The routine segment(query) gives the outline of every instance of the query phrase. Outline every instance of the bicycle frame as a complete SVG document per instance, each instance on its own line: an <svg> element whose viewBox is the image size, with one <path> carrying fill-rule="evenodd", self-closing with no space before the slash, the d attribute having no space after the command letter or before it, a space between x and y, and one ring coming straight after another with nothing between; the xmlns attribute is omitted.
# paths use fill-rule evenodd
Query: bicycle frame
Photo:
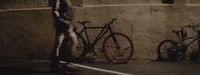
<svg viewBox="0 0 200 75"><path fill-rule="evenodd" d="M200 38L198 38L198 35L196 35L191 37L180 39L179 38L178 44L179 42L181 46L185 46L188 47L189 46L197 40L200 40ZM194 39L187 44L184 42L190 39Z"/></svg>
<svg viewBox="0 0 200 75"><path fill-rule="evenodd" d="M193 24L192 25L188 25L181 27L181 30L175 30L177 31L173 30L172 33L173 31L176 35L177 39L177 41L169 40L164 40L159 44L158 48L158 52L159 58L158 56L157 60L164 61L184 61L185 59L186 53L188 49L188 47L194 43L196 40L198 44L198 48L200 48L200 29L197 27L200 27L200 24L197 25ZM188 28L194 30L195 34L196 32L197 34L187 37L187 33L186 28ZM168 47L166 47L164 46L167 45L172 45ZM161 50L164 51L166 52L161 52ZM164 55L168 54L167 55L167 56ZM165 43L170 43L168 44Z"/></svg>
<svg viewBox="0 0 200 75"><path fill-rule="evenodd" d="M119 32L114 32L112 29L111 25L113 25L113 24L116 19L117 18L113 18L112 21L109 22L104 25L105 26L100 27L90 26L86 26L88 22L89 23L91 22L89 21L81 21L83 22L78 21L78 23L84 27L79 30L80 31L75 31L78 36L78 38L80 41L79 47L76 48L78 48L80 52L78 57L77 59L81 61L82 61L89 56L86 55L93 53L96 57L97 55L97 53L95 51L96 48L95 47L100 40L102 39L102 49L100 50L99 51L103 53L106 59L112 63L117 64L124 64L128 62L131 58L133 56L134 48L133 44L130 38L126 35ZM88 32L88 30L94 30L92 29L97 29L99 30L96 34L92 41L90 39ZM113 54L113 53L117 51L119 51L119 53ZM128 43L125 45L123 45L123 43ZM74 30L76 30L75 28ZM104 36L105 35L107 36Z"/></svg>
<svg viewBox="0 0 200 75"><path fill-rule="evenodd" d="M177 44L181 43L180 44L180 46L183 46L188 47L189 46L197 40L200 40L200 37L199 39L198 35L195 35L191 37L184 38L180 37L183 36L180 34L184 32L184 28L187 28L189 26L184 26L182 27L180 32L176 33L178 37L179 40ZM191 39L192 39L193 39L193 40L186 44L186 41Z"/></svg>
<svg viewBox="0 0 200 75"><path fill-rule="evenodd" d="M89 45L89 48L87 49L91 50L93 47L94 49L94 47L103 36L109 31L112 36L114 32L112 31L111 24L107 24L103 27L86 27L86 25L83 25L83 30L82 28L80 32L77 33L82 36L83 33L85 33L85 37L84 39L83 37L84 41L86 41L86 44ZM98 34L94 41L92 43L89 39L88 33L88 29L101 29L101 30ZM119 46L118 44L117 46ZM114 36L113 35L113 37L114 37Z"/></svg>

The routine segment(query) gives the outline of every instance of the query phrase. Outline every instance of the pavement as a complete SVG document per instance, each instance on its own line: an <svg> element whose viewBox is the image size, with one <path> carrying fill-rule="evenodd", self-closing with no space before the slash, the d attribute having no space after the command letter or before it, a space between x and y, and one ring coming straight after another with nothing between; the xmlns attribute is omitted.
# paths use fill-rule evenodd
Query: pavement
<svg viewBox="0 0 200 75"><path fill-rule="evenodd" d="M143 62L139 62L133 61L135 62L130 62L127 64L114 64L106 62L85 63L79 64L72 64L78 66L77 68L81 71L76 72L58 73L51 73L49 72L49 68L50 62L46 60L33 60L15 59L2 59L1 57L0 62L0 75L200 75L200 63L198 62L159 62L153 61Z"/></svg>

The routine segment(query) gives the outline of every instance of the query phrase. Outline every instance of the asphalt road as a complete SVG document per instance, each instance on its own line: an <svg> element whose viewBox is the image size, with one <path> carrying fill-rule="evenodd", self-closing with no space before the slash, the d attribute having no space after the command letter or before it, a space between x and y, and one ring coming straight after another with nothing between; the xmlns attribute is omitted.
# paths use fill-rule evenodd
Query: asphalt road
<svg viewBox="0 0 200 75"><path fill-rule="evenodd" d="M116 75L122 73L120 74L143 75L200 75L200 63L194 62L154 62L156 61L148 62L130 62L132 63L118 65L105 62L87 63L83 63L82 65L86 66L91 68L92 67L94 69L88 69L80 67L76 67L81 71L70 73L64 73L66 74L58 73L51 73L48 71L49 69L50 62L46 61L30 61L19 59L14 59L10 60L6 59L2 60L1 58L0 63L0 75ZM96 68L101 69L101 71L93 70ZM113 73L116 72L118 73Z"/></svg>

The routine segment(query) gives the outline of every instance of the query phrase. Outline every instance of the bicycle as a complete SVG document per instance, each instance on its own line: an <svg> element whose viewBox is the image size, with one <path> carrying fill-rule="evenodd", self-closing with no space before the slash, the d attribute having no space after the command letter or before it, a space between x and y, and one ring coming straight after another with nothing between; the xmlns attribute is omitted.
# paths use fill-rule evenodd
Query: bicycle
<svg viewBox="0 0 200 75"><path fill-rule="evenodd" d="M158 52L158 56L157 60L160 61L183 61L185 60L186 52L189 46L196 41L198 41L198 44L200 44L199 41L200 43L200 32L199 28L200 24L195 25L193 24L194 25L189 25L181 27L181 30L177 31L173 30L173 34L174 32L178 38L178 40L177 41L169 40L164 40L159 44L157 54ZM193 28L191 29L197 33L198 34L190 37L187 37L186 27L187 28ZM191 40L192 38L192 41L189 41L187 44L186 41Z"/></svg>
<svg viewBox="0 0 200 75"><path fill-rule="evenodd" d="M88 53L92 53L96 56L98 55L95 52L95 46L103 37L106 33L110 32L110 34L104 38L103 45L103 49L99 51L102 52L107 60L112 63L117 64L124 64L128 62L132 57L134 52L134 47L132 42L130 38L124 34L118 32L114 32L112 29L111 25L113 24L116 19L117 18L113 18L112 21L108 22L104 27L93 27L85 26L91 21L84 21L82 22L78 21L79 24L83 26L83 27L80 31L80 32L75 31L78 36L79 41L80 45L76 48L79 50L78 55L79 53L77 60L80 61L84 61L85 58ZM94 41L91 42L88 34L88 29L101 29L101 30L98 34ZM83 37L83 34L85 34L85 37Z"/></svg>

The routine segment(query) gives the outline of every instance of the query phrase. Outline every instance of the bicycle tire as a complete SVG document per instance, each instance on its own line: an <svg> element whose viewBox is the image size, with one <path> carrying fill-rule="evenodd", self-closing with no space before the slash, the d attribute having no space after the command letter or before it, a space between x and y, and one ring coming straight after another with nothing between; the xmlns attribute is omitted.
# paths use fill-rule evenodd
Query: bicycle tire
<svg viewBox="0 0 200 75"><path fill-rule="evenodd" d="M172 40L164 40L159 44L157 54L158 52L158 56L157 60L160 61L164 61L162 62L169 61L176 61L177 57L177 51L176 46L176 42Z"/></svg>
<svg viewBox="0 0 200 75"><path fill-rule="evenodd" d="M79 55L78 53L77 56L76 60L79 62L83 62L87 54L86 43L86 42L82 36L78 34L76 35L78 35L78 39L79 43L77 47L77 49L79 52L78 51Z"/></svg>
<svg viewBox="0 0 200 75"><path fill-rule="evenodd" d="M106 59L112 63L117 64L125 64L130 60L131 60L132 57L134 52L134 47L132 42L130 38L124 34L120 33L113 33L113 35L112 36L111 34L106 37L105 38L103 42L103 48L102 52L103 52ZM121 48L120 47L120 51L118 47L118 49L112 49L114 48L115 48L116 44L115 46L110 46L115 44L113 44L113 43L113 36L114 35L116 39ZM112 54L115 53L119 54L120 57L114 56L116 54ZM115 50L119 52L114 52L112 51L116 51ZM123 50L121 49L124 48ZM121 57L124 56L126 57ZM111 49L109 49L110 47ZM122 52L122 56L121 54ZM121 39L122 38L124 39Z"/></svg>

